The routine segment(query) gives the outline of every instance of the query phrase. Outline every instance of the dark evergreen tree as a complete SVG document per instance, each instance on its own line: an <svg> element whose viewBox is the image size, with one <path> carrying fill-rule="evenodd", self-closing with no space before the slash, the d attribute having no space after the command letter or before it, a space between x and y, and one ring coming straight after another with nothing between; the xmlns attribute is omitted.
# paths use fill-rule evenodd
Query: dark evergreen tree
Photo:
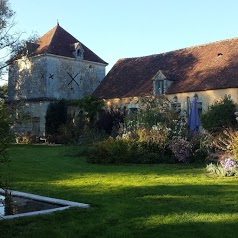
<svg viewBox="0 0 238 238"><path fill-rule="evenodd" d="M67 108L66 104L64 100L62 100L54 103L50 103L47 110L46 115L46 122L45 126L46 130L46 134L47 138L51 140L54 137L58 135L59 135L60 132L59 131L60 127L66 124L67 120ZM53 141L56 142L58 141Z"/></svg>

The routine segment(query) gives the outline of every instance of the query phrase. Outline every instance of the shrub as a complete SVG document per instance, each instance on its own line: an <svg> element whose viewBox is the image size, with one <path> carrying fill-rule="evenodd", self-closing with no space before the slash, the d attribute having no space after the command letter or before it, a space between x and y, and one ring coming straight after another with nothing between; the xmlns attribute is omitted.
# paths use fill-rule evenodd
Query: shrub
<svg viewBox="0 0 238 238"><path fill-rule="evenodd" d="M237 126L237 122L235 118L234 114L236 110L236 104L233 102L234 101L226 96L221 100L216 102L212 105L210 107L201 117L201 121L203 128L207 130L208 132L216 134L222 131L226 128L236 128Z"/></svg>
<svg viewBox="0 0 238 238"><path fill-rule="evenodd" d="M163 124L165 126L169 128L174 124L174 120L180 120L180 118L179 114L174 111L170 106L170 103L168 99L164 96L160 96L156 97L152 96L147 96L149 97L141 97L141 104L140 104L138 109L138 113L133 113L128 115L125 120L127 130L131 131L135 130L139 128L143 128L150 129L154 126L159 124Z"/></svg>
<svg viewBox="0 0 238 238"><path fill-rule="evenodd" d="M95 124L96 129L103 131L109 135L114 137L118 136L120 127L124 122L125 114L125 107L124 109L116 108L116 110L111 109L110 111L100 110L99 112L98 119Z"/></svg>
<svg viewBox="0 0 238 238"><path fill-rule="evenodd" d="M158 125L160 126L156 126L152 127L152 129L141 128L137 130L136 131L136 132L138 136L138 141L141 142L146 142L150 143L151 142L162 148L165 148L167 143L168 143L169 139L170 132L169 128L168 128L163 125Z"/></svg>
<svg viewBox="0 0 238 238"><path fill-rule="evenodd" d="M169 144L169 148L171 149L174 154L175 158L180 162L188 162L188 159L191 153L192 147L191 143L188 141L187 140L187 139L180 136L174 136L170 142Z"/></svg>
<svg viewBox="0 0 238 238"><path fill-rule="evenodd" d="M160 123L158 124L151 127L153 128L145 128L141 126L140 128L136 129L135 130L128 133L126 132L123 136L129 140L137 145L137 154L138 152L136 164L137 163L172 163L175 161L172 153L168 146L169 141L171 136L171 129L166 127L164 124Z"/></svg>
<svg viewBox="0 0 238 238"><path fill-rule="evenodd" d="M216 149L219 152L228 155L232 156L237 162L238 160L238 131L234 130L229 128L230 129L225 130L214 138L212 144Z"/></svg>
<svg viewBox="0 0 238 238"><path fill-rule="evenodd" d="M127 162L129 157L131 156L130 153L128 143L126 140L109 138L109 139L102 141L97 143L92 147L88 157L88 162L93 163L109 164L112 163L118 164Z"/></svg>
<svg viewBox="0 0 238 238"><path fill-rule="evenodd" d="M215 164L211 163L208 165L207 166L207 172L211 174L214 174L220 176L227 177L234 176L238 176L238 163L234 160L231 158L226 158L228 159L221 160L219 163Z"/></svg>
<svg viewBox="0 0 238 238"><path fill-rule="evenodd" d="M161 146L160 144L150 141L144 142L146 141L142 142L137 142L137 150L135 163L147 164L164 163L175 163L175 158L172 153L170 149L166 145L162 147Z"/></svg>
<svg viewBox="0 0 238 238"><path fill-rule="evenodd" d="M161 149L160 145L151 141L149 142L137 142L119 138L115 139L116 138L109 138L109 139L96 143L91 148L87 157L88 162L93 163L109 164L110 163L116 164L129 163L135 163L140 164L145 163L149 164L160 163L174 163L174 158L171 153L167 152L171 150L166 150L166 154L163 147Z"/></svg>
<svg viewBox="0 0 238 238"><path fill-rule="evenodd" d="M190 138L189 139L190 142L192 147L190 156L189 157L189 162L204 162L208 157L211 152L212 149L211 144L211 138L208 134L204 133L198 133L196 134Z"/></svg>
<svg viewBox="0 0 238 238"><path fill-rule="evenodd" d="M100 131L96 129L88 127L84 127L78 139L78 143L81 145L89 146L98 142L102 141L106 139L108 139L108 135L103 131Z"/></svg>

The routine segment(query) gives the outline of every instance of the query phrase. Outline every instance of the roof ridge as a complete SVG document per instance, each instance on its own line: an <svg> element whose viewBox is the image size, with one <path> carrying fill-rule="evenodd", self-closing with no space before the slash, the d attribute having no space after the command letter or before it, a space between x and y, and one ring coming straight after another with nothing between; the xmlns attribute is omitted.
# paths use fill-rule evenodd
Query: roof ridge
<svg viewBox="0 0 238 238"><path fill-rule="evenodd" d="M238 37L232 37L234 38L229 38L221 40L219 40L211 42L198 45L186 47L185 48L177 49L180 50L186 49L197 48L203 47L205 46L219 43L229 41L238 40Z"/></svg>
<svg viewBox="0 0 238 238"><path fill-rule="evenodd" d="M35 43L37 44L44 40L44 39L48 37L46 36L51 34L51 37L49 39L46 51L48 51L49 47L50 47L51 43L56 31L58 24L57 25L43 35L34 42Z"/></svg>
<svg viewBox="0 0 238 238"><path fill-rule="evenodd" d="M181 51L186 50L200 48L210 45L219 43L224 42L236 40L238 40L238 37L232 37L234 38L223 39L225 40L220 40L212 42L202 44L193 46L186 47L174 50L172 50L156 54L146 55L142 56L138 56L125 58L119 58L117 61L118 63L125 60L129 60L141 58L152 57L154 57L152 56L156 57L160 55L164 55L167 54Z"/></svg>
<svg viewBox="0 0 238 238"><path fill-rule="evenodd" d="M48 32L55 30L54 31L51 38L50 37L50 41L48 46L46 50L47 53L49 49L50 49L51 45L52 42L54 37L55 37L56 30L57 30L59 25L57 22L57 25L49 31Z"/></svg>
<svg viewBox="0 0 238 238"><path fill-rule="evenodd" d="M103 64L108 64L104 61L80 41L67 31L58 24L38 39L35 43L39 43L39 46L33 54L33 55L37 55L46 53L50 53L56 55L64 56L72 58L76 57L73 54L71 45L75 43L80 43L82 46L84 51L84 55L83 59L86 60L94 62L102 63Z"/></svg>

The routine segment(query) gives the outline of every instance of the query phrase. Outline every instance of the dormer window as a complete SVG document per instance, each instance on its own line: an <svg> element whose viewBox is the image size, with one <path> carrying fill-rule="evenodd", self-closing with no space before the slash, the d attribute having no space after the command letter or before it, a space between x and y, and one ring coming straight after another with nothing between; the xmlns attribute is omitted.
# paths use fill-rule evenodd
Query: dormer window
<svg viewBox="0 0 238 238"><path fill-rule="evenodd" d="M82 60L83 58L83 53L84 51L82 46L80 42L76 42L78 43L71 44L72 52L73 50L73 55L74 55L76 59L78 59Z"/></svg>
<svg viewBox="0 0 238 238"><path fill-rule="evenodd" d="M81 57L80 58L82 57L82 53L81 49L77 49L77 57Z"/></svg>
<svg viewBox="0 0 238 238"><path fill-rule="evenodd" d="M156 96L161 95L165 93L164 80L154 80L154 96Z"/></svg>
<svg viewBox="0 0 238 238"><path fill-rule="evenodd" d="M153 83L153 92L154 96L156 96L160 95L165 94L167 90L170 86L172 84L173 80L171 80L171 74L168 73L170 72L159 70L152 79Z"/></svg>

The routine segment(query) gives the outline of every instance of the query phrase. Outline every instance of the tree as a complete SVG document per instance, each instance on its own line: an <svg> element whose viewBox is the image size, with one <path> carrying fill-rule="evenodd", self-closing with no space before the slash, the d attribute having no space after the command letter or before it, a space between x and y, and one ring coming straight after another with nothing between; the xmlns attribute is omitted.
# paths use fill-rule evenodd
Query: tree
<svg viewBox="0 0 238 238"><path fill-rule="evenodd" d="M3 100L5 100L7 98L8 90L8 86L9 85L5 84L1 86L0 87L0 101Z"/></svg>
<svg viewBox="0 0 238 238"><path fill-rule="evenodd" d="M14 21L14 17L15 13L11 8L10 3L9 5L9 0L0 0L0 60L0 79L3 80L6 73L6 69L8 65L12 62L9 58L14 59L17 54L19 56L26 53L26 42L34 42L38 36L37 35L36 33L26 39L21 39L22 33L20 32L15 32L13 27L17 24Z"/></svg>
<svg viewBox="0 0 238 238"><path fill-rule="evenodd" d="M9 142L9 134L10 126L9 119L5 110L2 104L0 102L0 159L1 161L6 158L6 152L7 146Z"/></svg>
<svg viewBox="0 0 238 238"><path fill-rule="evenodd" d="M9 55L7 51L7 49L9 49L17 42L18 38L11 31L14 25L14 21L12 20L14 15L14 13L10 7L8 0L0 0L0 54L1 58L0 63L0 78L2 79L7 65L6 60ZM2 169L3 164L6 163L8 157L7 156L7 151L9 143L11 138L9 133L10 127L9 119L5 109L4 106L6 95L7 86L2 86L0 90L0 169Z"/></svg>
<svg viewBox="0 0 238 238"><path fill-rule="evenodd" d="M7 114L3 104L4 103L0 102L0 172L1 172L3 165L7 163L8 161L8 152L7 150L9 146L9 144L12 138L11 137L9 133L10 127L10 122ZM0 180L0 186L2 185ZM1 173L0 176L1 178Z"/></svg>
<svg viewBox="0 0 238 238"><path fill-rule="evenodd" d="M13 20L14 13L12 9L10 7L8 0L0 0L0 51L1 59L2 59L0 63L0 73L1 79L5 72L6 71L4 71L7 65L6 61L10 54L9 51L15 44L19 38L19 34L12 33L12 29L15 24Z"/></svg>
<svg viewBox="0 0 238 238"><path fill-rule="evenodd" d="M24 51L22 50L26 45L26 40L20 40L22 34L19 32L14 32L14 25L15 27L14 16L15 12L12 10L8 0L0 0L0 80L4 80L7 68L7 66L12 62L8 59ZM12 138L10 132L10 114L5 103L7 96L7 86L6 84L0 87L0 171L2 168L3 164L7 162L8 160L7 152L10 142ZM35 37L30 36L29 39L34 39Z"/></svg>
<svg viewBox="0 0 238 238"><path fill-rule="evenodd" d="M60 132L60 127L66 124L67 120L67 108L66 104L64 100L62 100L54 103L50 103L47 110L46 115L46 125L45 123L46 133L47 138L50 142L54 142L58 143L57 138L59 136Z"/></svg>
<svg viewBox="0 0 238 238"><path fill-rule="evenodd" d="M215 134L223 131L224 129L229 128L236 128L237 126L237 121L236 121L234 113L236 112L236 105L232 99L231 99L227 96L225 96L222 100L218 101L217 101L212 105L209 108L203 115L202 113L201 119L202 127L211 133L215 133Z"/></svg>
<svg viewBox="0 0 238 238"><path fill-rule="evenodd" d="M79 106L83 111L86 118L89 123L89 125L93 125L95 122L97 115L97 114L102 107L103 107L104 103L103 101L96 98L92 96L87 96L89 95L85 96L83 97L85 98L80 99L78 104Z"/></svg>

